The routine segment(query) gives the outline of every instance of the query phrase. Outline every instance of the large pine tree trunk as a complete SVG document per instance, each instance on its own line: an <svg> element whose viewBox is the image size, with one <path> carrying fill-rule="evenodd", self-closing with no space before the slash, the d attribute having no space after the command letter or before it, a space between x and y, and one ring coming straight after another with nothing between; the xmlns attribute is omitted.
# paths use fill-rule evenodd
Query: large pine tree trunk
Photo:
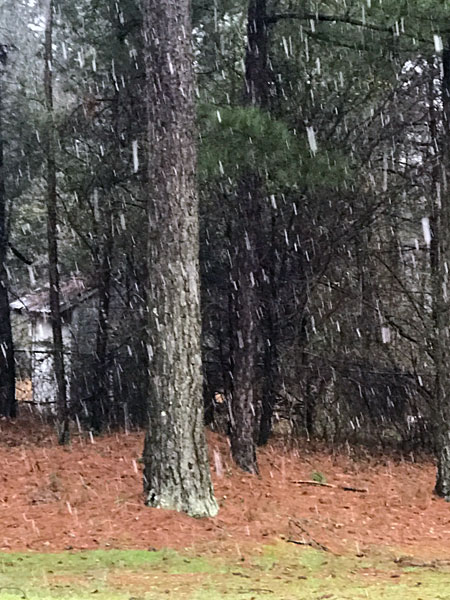
<svg viewBox="0 0 450 600"><path fill-rule="evenodd" d="M144 450L144 488L148 506L179 510L193 516L214 516L218 511L213 494L203 424L202 373L200 338L201 330L199 299L199 258L198 201L195 178L196 164L190 10L189 0L144 0L148 107L149 115L149 178L150 184L148 208L149 228L149 295L149 326L148 345L150 378L149 421Z"/></svg>
<svg viewBox="0 0 450 600"><path fill-rule="evenodd" d="M62 320L60 308L60 286L58 262L57 194L56 173L55 128L53 117L53 76L52 72L53 50L53 13L54 7L53 0L48 1L45 34L44 61L44 82L47 117L47 123L45 141L47 192L47 233L49 272L49 293L50 315L53 337L53 361L57 392L57 425L59 444L65 444L69 442L69 425L64 357L64 350L62 332Z"/></svg>
<svg viewBox="0 0 450 600"><path fill-rule="evenodd" d="M3 104L2 100L3 88L3 73L6 62L7 49L0 45L0 416L16 417L15 378L15 367L8 292L8 281L6 267L6 260L8 245L8 236L5 181L2 120L3 116Z"/></svg>

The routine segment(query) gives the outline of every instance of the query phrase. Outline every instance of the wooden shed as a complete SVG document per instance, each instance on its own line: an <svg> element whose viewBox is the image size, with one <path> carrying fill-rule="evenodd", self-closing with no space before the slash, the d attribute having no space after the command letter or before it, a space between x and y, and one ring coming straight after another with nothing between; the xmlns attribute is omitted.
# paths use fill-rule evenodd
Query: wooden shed
<svg viewBox="0 0 450 600"><path fill-rule="evenodd" d="M53 342L50 318L49 293L48 288L39 288L11 303L11 309L15 314L23 316L28 325L28 341L25 348L20 348L31 355L32 401L40 410L54 412L56 405L56 383L53 362ZM97 317L97 296L96 289L88 286L81 278L72 278L61 283L61 314L63 323L62 328L66 373L68 388L68 397L70 397L70 389L76 367L76 361L74 357L83 353L92 355L94 351L95 330Z"/></svg>

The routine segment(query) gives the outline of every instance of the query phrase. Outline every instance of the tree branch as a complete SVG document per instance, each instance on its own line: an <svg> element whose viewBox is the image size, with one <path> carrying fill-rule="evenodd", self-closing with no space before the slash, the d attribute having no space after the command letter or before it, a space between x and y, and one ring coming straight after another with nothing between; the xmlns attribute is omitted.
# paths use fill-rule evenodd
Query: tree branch
<svg viewBox="0 0 450 600"><path fill-rule="evenodd" d="M394 25L379 25L352 18L347 15L330 15L319 13L302 13L291 12L287 13L281 13L269 15L266 20L266 25L272 25L277 23L282 20L287 20L292 19L306 21L310 21L334 23L340 23L373 31L384 33L388 33L394 36L399 36ZM430 44L430 39L426 39L412 33L401 32L401 35L424 43Z"/></svg>
<svg viewBox="0 0 450 600"><path fill-rule="evenodd" d="M15 247L10 243L8 245L11 251L16 257L27 265L31 265L33 264L33 260L27 258Z"/></svg>
<svg viewBox="0 0 450 600"><path fill-rule="evenodd" d="M329 15L318 13L299 13L291 12L289 13L282 13L270 15L266 20L267 25L275 24L279 21L292 19L301 20L307 20L323 22L337 23L337 22L363 28L386 33L395 34L394 26L385 26L368 23L342 15Z"/></svg>
<svg viewBox="0 0 450 600"><path fill-rule="evenodd" d="M318 486L330 488L335 489L340 489L344 491L349 491L363 493L367 493L369 489L365 488L356 487L348 485L332 484L311 480L295 480L291 482L298 485L305 485Z"/></svg>

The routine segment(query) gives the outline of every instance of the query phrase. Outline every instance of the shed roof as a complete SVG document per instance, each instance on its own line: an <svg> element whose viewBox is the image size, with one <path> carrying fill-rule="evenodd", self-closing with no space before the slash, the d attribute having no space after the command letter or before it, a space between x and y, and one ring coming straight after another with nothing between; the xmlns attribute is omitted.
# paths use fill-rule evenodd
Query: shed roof
<svg viewBox="0 0 450 600"><path fill-rule="evenodd" d="M61 282L60 287L60 309L62 314L81 304L96 293L96 288L87 285L85 281L80 278L74 278ZM13 301L10 305L11 310L21 313L28 313L34 315L46 315L50 314L49 296L49 285L42 288L38 288L32 292Z"/></svg>

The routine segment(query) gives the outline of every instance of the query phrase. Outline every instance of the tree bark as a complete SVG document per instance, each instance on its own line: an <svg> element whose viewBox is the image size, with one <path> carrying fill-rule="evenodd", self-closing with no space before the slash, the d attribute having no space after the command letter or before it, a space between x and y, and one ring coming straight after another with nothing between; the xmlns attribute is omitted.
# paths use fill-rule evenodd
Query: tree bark
<svg viewBox="0 0 450 600"><path fill-rule="evenodd" d="M194 88L191 48L190 0L145 0L146 79L149 122L149 179L151 188L148 203L149 233L148 267L149 271L149 321L148 346L150 379L149 422L144 451L144 489L148 506L178 510L197 517L216 515L218 508L213 494L203 424L202 373L200 336L201 330L199 299L199 245L198 200L195 178L196 164L194 115Z"/></svg>
<svg viewBox="0 0 450 600"><path fill-rule="evenodd" d="M60 286L58 260L57 196L56 168L55 135L53 100L53 76L52 72L53 50L53 20L54 4L53 0L49 0L47 8L45 35L44 60L44 78L45 100L47 119L45 141L47 192L47 233L49 272L49 292L50 314L53 338L53 360L57 393L57 427L59 444L67 444L69 440L69 421L64 359L64 351L62 331L62 320L60 308Z"/></svg>
<svg viewBox="0 0 450 600"><path fill-rule="evenodd" d="M263 446L269 441L272 431L272 423L280 377L279 360L279 298L279 279L276 272L277 256L276 231L276 221L275 214L272 208L271 217L271 227L269 257L267 268L267 274L268 280L262 283L265 327L263 329L264 358L263 360L264 370L262 375L263 381L261 403L261 410L259 428L258 445Z"/></svg>
<svg viewBox="0 0 450 600"><path fill-rule="evenodd" d="M112 211L109 209L104 216L106 223L106 229L104 233L104 246L102 250L102 255L97 262L98 286L98 295L99 299L97 328L96 335L96 349L95 360L96 364L95 375L96 379L91 418L91 427L98 433L102 431L107 423L109 414L108 395L109 384L108 377L108 357L109 323L111 284L111 263L113 247L113 220Z"/></svg>
<svg viewBox="0 0 450 600"><path fill-rule="evenodd" d="M269 44L267 22L267 0L249 0L247 20L247 44L245 60L245 93L244 95L245 103L265 109L269 107L269 84L270 74L268 64L268 48Z"/></svg>
<svg viewBox="0 0 450 600"><path fill-rule="evenodd" d="M256 285L260 270L256 242L261 231L261 204L263 196L263 185L260 175L253 173L243 177L238 184L236 213L232 246L230 250L234 255L234 262L231 271L233 290L232 316L233 330L230 342L230 358L232 378L230 438L232 454L235 461L243 470L252 473L258 473L255 438L259 437L258 426L259 403L255 389L256 373L258 362L258 333L257 320L259 301ZM249 0L247 19L247 43L245 57L245 82L243 102L247 105L266 109L269 101L268 74L268 40L266 22L266 0ZM265 429L271 424L270 408L268 402L263 401L263 410ZM263 437L268 438L270 432L264 430Z"/></svg>
<svg viewBox="0 0 450 600"><path fill-rule="evenodd" d="M8 289L8 279L6 267L6 261L8 245L7 207L3 142L3 77L7 56L7 48L0 44L0 416L16 417L17 405L15 395L15 367Z"/></svg>
<svg viewBox="0 0 450 600"><path fill-rule="evenodd" d="M436 149L435 163L433 171L433 199L431 205L431 219L432 237L430 245L430 258L432 298L433 335L431 344L435 375L434 380L434 413L437 474L435 490L436 494L450 501L450 397L449 389L450 381L447 365L449 332L448 267L450 256L450 193L447 187L448 176L450 169L449 137L450 133L450 40L448 40L443 53L442 107L443 135L439 140L435 102L435 82L431 81L429 86L430 124L430 133Z"/></svg>
<svg viewBox="0 0 450 600"><path fill-rule="evenodd" d="M258 217L258 194L260 186L259 181L255 181L255 177L250 175L241 179L237 194L237 219L231 235L231 249L233 260L231 275L233 289L231 299L231 364L232 382L230 414L230 439L232 455L237 465L243 470L254 474L258 472L255 443L257 416L258 409L255 389L258 343L256 322L258 301L256 283L258 265L257 260L255 221Z"/></svg>

